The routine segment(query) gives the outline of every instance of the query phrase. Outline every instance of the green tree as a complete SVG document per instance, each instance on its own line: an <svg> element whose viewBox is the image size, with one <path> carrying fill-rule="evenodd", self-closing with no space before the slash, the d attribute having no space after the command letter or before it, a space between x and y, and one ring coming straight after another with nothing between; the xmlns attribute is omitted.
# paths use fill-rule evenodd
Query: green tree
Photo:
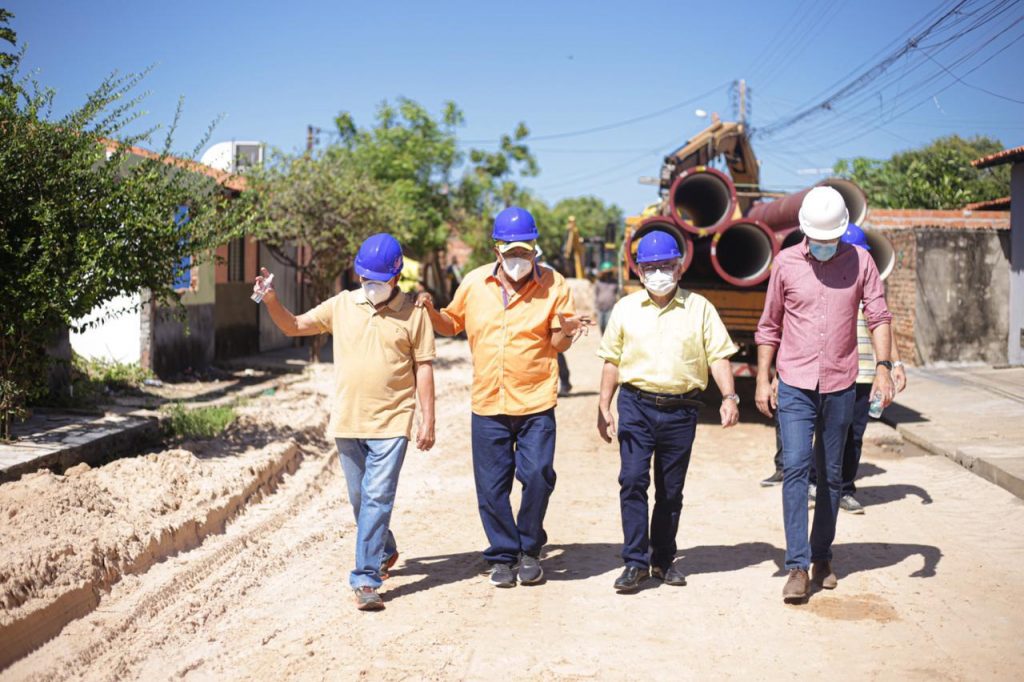
<svg viewBox="0 0 1024 682"><path fill-rule="evenodd" d="M133 94L144 74L108 77L80 107L58 119L51 119L54 92L19 78L20 55L5 54L0 66L0 235L0 260L4 265L0 286L0 437L9 438L11 418L22 413L27 402L45 390L49 359L45 349L60 330L116 296L149 288L156 300L167 303L179 300L172 286L184 257L206 258L226 236L214 215L221 198L216 185L207 177L181 170L186 163L169 156L175 124L171 125L161 153L149 159L131 155L125 146L145 142L150 134L127 136L121 144L110 141L140 116L140 97ZM0 17L0 36L11 43L14 37L4 25L10 14Z"/></svg>
<svg viewBox="0 0 1024 682"><path fill-rule="evenodd" d="M426 109L413 100L401 97L395 106L386 101L377 108L375 127L360 130L349 113L343 111L335 120L343 148L348 151L351 161L365 171L367 175L389 190L393 198L401 203L405 214L403 222L392 226L391 231L411 256L421 258L444 247L449 231L450 212L449 197L452 169L462 158L457 145L455 128L463 122L463 115L453 102L446 102L440 118L435 120Z"/></svg>
<svg viewBox="0 0 1024 682"><path fill-rule="evenodd" d="M970 165L970 161L1004 149L1000 141L982 135L965 139L955 135L939 138L922 148L896 153L888 161L860 157L839 160L835 166L836 175L856 181L866 192L871 205L884 208L958 209L969 203L998 198L1009 194L1009 167L1005 166L979 170Z"/></svg>
<svg viewBox="0 0 1024 682"><path fill-rule="evenodd" d="M550 208L550 224L543 227L542 234L542 244L545 251L549 248L547 240L550 240L550 245L561 250L566 238L566 231L569 217L574 217L581 237L604 237L608 225L613 224L618 232L625 218L622 209L614 204L607 204L596 196L565 197Z"/></svg>
<svg viewBox="0 0 1024 682"><path fill-rule="evenodd" d="M387 187L375 180L363 165L356 162L349 150L337 147L313 154L293 156L274 151L263 168L254 169L246 175L247 189L231 206L226 219L263 242L277 260L298 270L310 287L314 305L334 295L334 282L351 264L361 242L373 233L393 231L394 226L408 224L410 217L403 212L407 205L400 193L408 187L400 183ZM297 262L284 246L298 245L309 249L309 261ZM310 358L317 361L321 338L314 337Z"/></svg>
<svg viewBox="0 0 1024 682"><path fill-rule="evenodd" d="M446 102L439 118L435 118L416 101L400 97L394 105L386 101L377 109L373 128L359 128L350 113L342 112L335 120L342 146L351 153L353 161L367 170L374 179L386 186L403 205L404 223L393 226L392 231L401 242L406 253L420 259L429 259L438 271L442 270L438 255L445 247L449 235L454 231L474 248L474 259L487 258L490 251L490 219L497 210L512 203L520 189L514 177L537 175L538 166L525 141L530 132L524 123L519 123L514 131L501 137L495 150L472 149L463 152L458 142L457 130L465 121L464 115L454 102Z"/></svg>

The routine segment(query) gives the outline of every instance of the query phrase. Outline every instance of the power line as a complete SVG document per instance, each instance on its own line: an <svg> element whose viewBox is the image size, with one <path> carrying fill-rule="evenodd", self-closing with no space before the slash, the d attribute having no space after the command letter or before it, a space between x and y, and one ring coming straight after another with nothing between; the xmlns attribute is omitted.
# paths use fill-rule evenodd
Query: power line
<svg viewBox="0 0 1024 682"><path fill-rule="evenodd" d="M861 89L881 74L900 58L914 48L924 39L949 19L969 1L961 0L955 6L910 39L902 47L895 51L823 100L796 113L787 118L764 127L757 132L761 135L767 136L794 125L812 115L831 108L838 102Z"/></svg>
<svg viewBox="0 0 1024 682"><path fill-rule="evenodd" d="M871 115L866 112L860 116L876 121L882 118L882 123L870 128L875 130L910 111L904 108L897 116L896 111L900 109L900 103L946 75L953 75L950 69L966 62L983 50L996 43L997 39L1010 30L1024 18L1021 17L993 35L983 36L975 46L961 54L950 66L949 74L936 71L906 89L901 88L895 97L890 98L888 114ZM956 33L931 45L917 44L914 49L926 57L925 48L932 48L936 54L952 46L958 40L989 23L1007 11L1014 3L991 3L981 10L964 15L971 24L965 28L948 27ZM809 141L839 132L849 133L850 129L843 121L825 121L808 127L803 127L790 135L774 139L775 143L792 141L805 144ZM885 101L881 99L885 89L895 82L899 82L911 71L919 70L927 62L918 60L900 75L892 74L878 81L877 87L866 90L857 95L847 107L855 109L869 105L877 96L881 107ZM1008 45L971 70L976 70L1010 46ZM823 110L842 116L836 109L828 108ZM904 59L911 59L912 52L908 51Z"/></svg>
<svg viewBox="0 0 1024 682"><path fill-rule="evenodd" d="M925 52L921 51L923 55L937 65L961 84L976 90L1007 101L1024 104L1024 100L1017 99L1000 94L979 86L974 85L963 80L939 62Z"/></svg>

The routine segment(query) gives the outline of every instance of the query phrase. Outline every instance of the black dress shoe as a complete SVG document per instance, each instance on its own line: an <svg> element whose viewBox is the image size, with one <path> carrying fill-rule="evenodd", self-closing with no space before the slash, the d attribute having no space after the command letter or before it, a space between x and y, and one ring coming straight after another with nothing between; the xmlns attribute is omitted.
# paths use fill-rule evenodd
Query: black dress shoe
<svg viewBox="0 0 1024 682"><path fill-rule="evenodd" d="M651 573L652 577L662 580L666 585L675 586L686 586L686 576L674 564L667 569L663 569L659 567L655 567L651 569Z"/></svg>
<svg viewBox="0 0 1024 682"><path fill-rule="evenodd" d="M626 566L618 578L614 581L614 589L619 592L632 592L638 589L642 581L649 576L649 569L631 566Z"/></svg>

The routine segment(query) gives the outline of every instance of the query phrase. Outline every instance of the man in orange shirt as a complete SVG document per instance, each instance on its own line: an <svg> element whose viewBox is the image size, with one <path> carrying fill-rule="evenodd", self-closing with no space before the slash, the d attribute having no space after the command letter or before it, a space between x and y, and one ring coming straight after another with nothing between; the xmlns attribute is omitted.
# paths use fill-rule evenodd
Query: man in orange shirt
<svg viewBox="0 0 1024 682"><path fill-rule="evenodd" d="M492 234L497 262L477 268L465 276L449 306L437 312L429 294L420 294L419 304L425 306L436 332L450 337L465 329L473 358L472 425L473 466L480 516L490 545L483 553L491 567L490 582L497 587L514 587L517 577L522 584L535 584L544 580L539 556L546 539L543 520L556 477L553 465L556 426L554 413L559 385L556 356L587 330L588 319L575 317L570 293L564 278L552 269L536 263L537 227L531 214L523 208L509 207L497 214ZM517 517L513 517L510 500L514 477L522 483L522 497Z"/></svg>

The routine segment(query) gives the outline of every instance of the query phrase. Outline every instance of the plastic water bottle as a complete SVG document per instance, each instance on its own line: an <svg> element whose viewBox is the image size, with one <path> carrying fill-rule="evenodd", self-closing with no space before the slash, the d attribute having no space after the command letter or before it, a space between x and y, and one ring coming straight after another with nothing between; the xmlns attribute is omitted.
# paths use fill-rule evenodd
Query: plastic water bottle
<svg viewBox="0 0 1024 682"><path fill-rule="evenodd" d="M869 417L877 419L881 417L883 410L883 399L881 393L876 392L872 394L868 412Z"/></svg>
<svg viewBox="0 0 1024 682"><path fill-rule="evenodd" d="M268 277L263 280L262 285L257 285L256 289L250 299L257 303L261 303L264 297L271 287L274 279L274 275L272 272Z"/></svg>

